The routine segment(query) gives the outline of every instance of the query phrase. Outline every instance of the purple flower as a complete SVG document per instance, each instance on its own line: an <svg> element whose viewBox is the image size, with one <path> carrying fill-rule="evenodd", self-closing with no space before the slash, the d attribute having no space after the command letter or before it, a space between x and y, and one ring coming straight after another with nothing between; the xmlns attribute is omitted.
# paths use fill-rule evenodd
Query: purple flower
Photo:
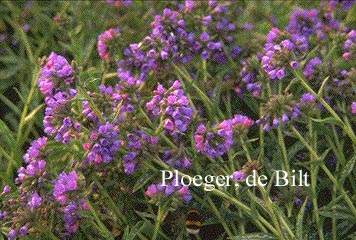
<svg viewBox="0 0 356 240"><path fill-rule="evenodd" d="M90 152L86 156L82 164L93 163L98 166L103 163L107 163L111 162L114 156L120 147L118 126L115 126L108 122L104 124L99 123L97 128L92 131L90 139L92 140Z"/></svg>
<svg viewBox="0 0 356 240"><path fill-rule="evenodd" d="M222 156L225 153L230 150L234 142L233 139L233 134L234 132L240 135L244 134L247 129L254 124L254 121L245 116L241 115L235 115L233 119L224 120L220 123L213 126L209 130L202 124L200 124L195 132L194 136L195 144L195 149L200 152L211 158L214 158Z"/></svg>
<svg viewBox="0 0 356 240"><path fill-rule="evenodd" d="M63 172L62 172L54 182L53 195L58 202L63 205L66 201L67 199L66 192L77 190L77 182L78 178L77 174L73 169L73 171L67 174Z"/></svg>
<svg viewBox="0 0 356 240"><path fill-rule="evenodd" d="M15 239L17 234L16 230L12 229L8 234L7 236L10 240L14 240Z"/></svg>
<svg viewBox="0 0 356 240"><path fill-rule="evenodd" d="M301 98L300 101L300 103L315 103L316 99L311 93L304 93Z"/></svg>
<svg viewBox="0 0 356 240"><path fill-rule="evenodd" d="M295 200L295 204L298 206L302 205L303 201L301 199L297 198Z"/></svg>
<svg viewBox="0 0 356 240"><path fill-rule="evenodd" d="M322 64L321 58L320 60L318 57L315 57L308 61L308 62L305 66L303 72L306 78L310 79L312 78L315 71L315 69L318 65Z"/></svg>
<svg viewBox="0 0 356 240"><path fill-rule="evenodd" d="M8 185L6 185L3 189L2 194L4 194L4 195L10 192L11 191L11 187Z"/></svg>
<svg viewBox="0 0 356 240"><path fill-rule="evenodd" d="M356 114L356 102L352 102L351 106L351 110L352 114Z"/></svg>
<svg viewBox="0 0 356 240"><path fill-rule="evenodd" d="M201 32L200 39L200 40L204 42L209 41L209 39L210 37L208 33L204 32L202 34Z"/></svg>
<svg viewBox="0 0 356 240"><path fill-rule="evenodd" d="M232 175L233 180L234 180L236 181L245 179L247 177L245 173L241 171L235 171Z"/></svg>
<svg viewBox="0 0 356 240"><path fill-rule="evenodd" d="M19 235L21 236L25 236L28 232L28 227L25 225L23 226L19 229Z"/></svg>
<svg viewBox="0 0 356 240"><path fill-rule="evenodd" d="M41 204L42 200L42 199L37 192L33 192L35 193L32 193L30 200L27 204L28 207L33 208L39 208L37 207Z"/></svg>
<svg viewBox="0 0 356 240"><path fill-rule="evenodd" d="M193 109L189 106L189 102L188 97L184 96L184 92L181 88L179 81L175 81L172 86L168 90L164 89L162 85L159 84L157 88L153 93L154 95L151 101L146 104L146 109L151 113L154 118L162 115L164 122L162 127L167 130L172 136L177 136L187 130L189 124L194 113Z"/></svg>
<svg viewBox="0 0 356 240"><path fill-rule="evenodd" d="M38 79L38 85L42 93L48 96L52 95L59 86L63 84L68 85L72 83L74 79L73 76L73 70L72 68L64 57L57 54L53 52L49 56L47 62L40 71L40 76Z"/></svg>
<svg viewBox="0 0 356 240"><path fill-rule="evenodd" d="M290 21L286 29L289 33L301 35L308 36L314 33L321 28L321 23L319 19L318 18L318 12L316 9L308 10L304 10L297 8L290 16Z"/></svg>
<svg viewBox="0 0 356 240"><path fill-rule="evenodd" d="M110 29L106 31L100 35L98 37L97 49L99 54L100 58L107 60L111 57L110 54L111 50L110 52L109 46L112 41L119 36L120 36L120 29L116 29L118 28L114 29Z"/></svg>

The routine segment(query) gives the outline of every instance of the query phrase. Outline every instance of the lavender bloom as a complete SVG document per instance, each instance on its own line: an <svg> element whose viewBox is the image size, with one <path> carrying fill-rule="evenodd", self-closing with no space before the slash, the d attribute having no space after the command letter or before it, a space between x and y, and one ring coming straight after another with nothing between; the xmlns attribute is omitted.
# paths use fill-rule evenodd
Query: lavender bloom
<svg viewBox="0 0 356 240"><path fill-rule="evenodd" d="M343 49L344 47L345 53L343 54L343 58L347 60L351 59L355 59L356 57L356 30L352 30L348 33L347 37L348 37L344 44Z"/></svg>
<svg viewBox="0 0 356 240"><path fill-rule="evenodd" d="M26 225L22 226L19 230L19 232L18 232L20 236L25 236L28 232L28 227Z"/></svg>
<svg viewBox="0 0 356 240"><path fill-rule="evenodd" d="M210 158L214 158L222 156L225 153L230 150L234 142L233 139L233 132L236 132L238 134L243 134L249 127L253 125L253 121L247 117L242 115L235 115L233 119L225 120L218 124L214 125L210 131L208 131L204 124L200 124L197 129L194 136L195 144L195 149L199 152L201 152Z"/></svg>
<svg viewBox="0 0 356 240"><path fill-rule="evenodd" d="M195 5L194 1L192 0L185 0L185 7L186 11L191 12L193 9Z"/></svg>
<svg viewBox="0 0 356 240"><path fill-rule="evenodd" d="M192 117L194 113L193 109L189 106L189 102L188 97L184 96L184 92L181 88L179 81L175 81L169 89L165 90L162 85L158 85L157 89L154 92L154 96L150 102L146 103L146 108L152 115L155 118L160 115L163 120L163 128L170 133L174 137L186 131L191 121Z"/></svg>
<svg viewBox="0 0 356 240"><path fill-rule="evenodd" d="M304 10L297 8L290 16L290 21L286 29L289 33L301 35L306 36L308 36L314 33L321 28L321 23L319 19L318 18L318 12L316 9L308 10Z"/></svg>
<svg viewBox="0 0 356 240"><path fill-rule="evenodd" d="M299 198L296 198L295 200L295 204L298 206L302 205L303 201Z"/></svg>
<svg viewBox="0 0 356 240"><path fill-rule="evenodd" d="M63 215L64 225L69 234L75 233L78 230L79 226L79 218L80 220L79 214L78 216L76 212L80 209L78 209L78 205L73 201L71 201L68 205L63 208Z"/></svg>
<svg viewBox="0 0 356 240"><path fill-rule="evenodd" d="M186 186L181 186L180 183L180 178L178 179L179 180L173 179L171 183L166 183L165 187L161 184L151 184L147 189L145 193L148 196L153 199L155 199L158 201L169 196L175 196L179 197L185 202L189 202L192 198L188 187ZM178 182L178 185L175 184Z"/></svg>
<svg viewBox="0 0 356 240"><path fill-rule="evenodd" d="M8 185L6 185L3 189L2 193L0 194L3 195L7 194L11 191L11 187Z"/></svg>
<svg viewBox="0 0 356 240"><path fill-rule="evenodd" d="M45 160L42 159L43 155L43 153L42 153L47 142L47 137L43 137L33 141L25 154L24 153L23 159L26 164L27 164L26 168L22 167L18 170L18 176L15 180L15 183L19 184L20 183L26 178L24 177L32 177L36 175L40 176L44 173L44 169L46 164Z"/></svg>
<svg viewBox="0 0 356 240"><path fill-rule="evenodd" d="M77 190L77 182L78 178L77 174L73 169L73 171L67 174L63 172L62 172L54 182L53 195L58 202L62 205L64 205L67 200L67 197L66 192L74 191Z"/></svg>
<svg viewBox="0 0 356 240"><path fill-rule="evenodd" d="M233 180L237 181L239 180L243 180L248 176L242 171L235 171L232 175Z"/></svg>
<svg viewBox="0 0 356 240"><path fill-rule="evenodd" d="M45 100L46 105L45 114L43 121L45 133L50 136L55 135L55 141L67 144L69 143L74 131L78 130L72 127L72 123L69 117L64 118L63 115L67 115L70 110L70 106L68 106L68 101L74 97L77 91L71 88L70 87L74 80L72 67L70 66L65 58L52 52L48 58L47 62L40 71L40 76L38 80L38 85L42 93L46 95Z"/></svg>
<svg viewBox="0 0 356 240"><path fill-rule="evenodd" d="M53 94L57 88L64 84L69 85L74 81L73 74L73 70L72 68L64 57L57 54L53 52L49 55L47 62L40 71L40 76L38 80L38 85L42 93L48 96L53 95Z"/></svg>
<svg viewBox="0 0 356 240"><path fill-rule="evenodd" d="M127 152L122 158L125 173L128 174L132 174L136 169L138 163L140 159L143 155L143 151L149 151L152 147L156 146L158 142L158 138L156 137L149 136L143 132L139 130L137 130L132 133L128 133L127 136L128 141L126 143L124 147Z"/></svg>
<svg viewBox="0 0 356 240"><path fill-rule="evenodd" d="M31 196L31 197L28 203L27 204L28 207L31 208L39 208L37 207L41 204L42 200L42 196L41 198L37 192L34 192Z"/></svg>
<svg viewBox="0 0 356 240"><path fill-rule="evenodd" d="M98 128L94 130L91 134L91 150L84 159L83 164L92 163L99 165L103 163L107 163L111 162L114 156L119 149L120 143L118 137L119 137L118 126L114 126L108 122L104 124L99 123Z"/></svg>
<svg viewBox="0 0 356 240"><path fill-rule="evenodd" d="M306 93L304 94L303 94L300 100L300 103L315 103L316 99L311 93Z"/></svg>
<svg viewBox="0 0 356 240"><path fill-rule="evenodd" d="M290 120L299 116L300 112L300 102L293 100L293 96L290 94L286 94L284 95L272 95L269 101L263 105L263 110L264 114L258 121L258 123L263 125L263 130L266 132L270 131L271 129L282 125L283 124L287 124ZM306 94L305 99L310 100Z"/></svg>
<svg viewBox="0 0 356 240"><path fill-rule="evenodd" d="M115 28L117 29L110 29L106 31L100 35L98 37L97 49L99 54L100 58L107 60L111 57L110 54L111 54L110 47L110 43L111 43L121 34L119 29Z"/></svg>
<svg viewBox="0 0 356 240"><path fill-rule="evenodd" d="M303 72L305 77L309 79L311 79L315 72L315 69L317 66L322 64L322 62L319 58L315 57L310 60L309 61L304 68Z"/></svg>
<svg viewBox="0 0 356 240"><path fill-rule="evenodd" d="M12 229L8 234L7 236L10 240L14 240L15 239L17 234L16 230Z"/></svg>
<svg viewBox="0 0 356 240"><path fill-rule="evenodd" d="M264 50L265 48L265 53L261 60L264 71L266 72L271 80L279 79L279 80L283 79L286 75L286 68L289 67L289 63L293 63L294 67L297 67L295 63L296 63L294 56L297 49L296 44L293 40L285 39L278 44L269 41L274 40L275 42L275 35L273 31L269 31L273 33L268 35L268 41L265 45Z"/></svg>
<svg viewBox="0 0 356 240"><path fill-rule="evenodd" d="M174 152L170 151L165 151L162 157L162 160L167 164L175 168L176 169L186 169L190 167L191 165L190 159L183 155L184 156L176 156L178 155Z"/></svg>

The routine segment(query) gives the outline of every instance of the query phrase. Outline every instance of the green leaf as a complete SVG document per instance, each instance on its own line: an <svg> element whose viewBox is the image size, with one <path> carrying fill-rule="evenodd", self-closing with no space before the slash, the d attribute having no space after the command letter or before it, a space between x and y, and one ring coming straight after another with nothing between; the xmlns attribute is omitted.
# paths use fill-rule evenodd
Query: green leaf
<svg viewBox="0 0 356 240"><path fill-rule="evenodd" d="M355 19L356 13L356 4L354 4L352 8L349 10L346 18L346 22L347 26L352 27L350 28L355 28L356 26L356 17Z"/></svg>
<svg viewBox="0 0 356 240"><path fill-rule="evenodd" d="M8 85L6 86L14 84L14 81L13 81L8 78L10 78L16 74L20 70L22 66L20 65L13 65L13 66L5 68L6 69L0 70L0 80L3 80L8 79L8 81L4 84ZM4 82L5 81L2 81L2 85Z"/></svg>
<svg viewBox="0 0 356 240"><path fill-rule="evenodd" d="M33 111L29 113L25 118L24 123L26 123L32 119L33 119L35 115L36 115L38 111L42 109L43 106L44 108L44 104L42 104L38 106L33 110L31 110Z"/></svg>
<svg viewBox="0 0 356 240"><path fill-rule="evenodd" d="M355 222L356 221L356 217L352 214L347 206L341 205L336 205L332 207L331 206L330 210L321 210L319 211L319 215L330 218L343 219L353 222Z"/></svg>
<svg viewBox="0 0 356 240"><path fill-rule="evenodd" d="M14 112L19 116L21 116L21 112L17 106L5 96L2 94L0 94L0 100L2 100L6 105L7 106Z"/></svg>
<svg viewBox="0 0 356 240"><path fill-rule="evenodd" d="M227 239L236 240L273 240L277 239L276 237L270 234L266 233L248 233L250 234L245 234L234 236Z"/></svg>
<svg viewBox="0 0 356 240"><path fill-rule="evenodd" d="M339 181L343 182L350 173L354 170L354 166L356 161L356 153L346 164L341 172L341 180Z"/></svg>
<svg viewBox="0 0 356 240"><path fill-rule="evenodd" d="M343 123L337 120L333 117L328 117L324 119L319 119L311 118L311 120L318 123L325 124L329 123L330 124L334 124L339 126L342 127L344 126Z"/></svg>
<svg viewBox="0 0 356 240"><path fill-rule="evenodd" d="M145 212L135 211L137 215L138 214L143 220L146 220L147 218L152 219L156 219L156 215L147 213Z"/></svg>
<svg viewBox="0 0 356 240"><path fill-rule="evenodd" d="M305 200L299 211L298 216L297 214L296 229L296 235L297 239L303 240L303 219L305 211L306 204L308 200L309 199L305 199Z"/></svg>
<svg viewBox="0 0 356 240"><path fill-rule="evenodd" d="M135 192L143 187L148 182L155 176L150 173L146 171L146 172L142 174L138 180L137 180L135 185L134 186L132 191Z"/></svg>

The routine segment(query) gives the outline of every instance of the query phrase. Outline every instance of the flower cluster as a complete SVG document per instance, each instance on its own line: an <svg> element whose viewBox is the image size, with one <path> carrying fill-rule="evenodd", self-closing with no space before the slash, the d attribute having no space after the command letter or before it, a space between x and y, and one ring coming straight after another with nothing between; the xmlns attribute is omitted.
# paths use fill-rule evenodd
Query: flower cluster
<svg viewBox="0 0 356 240"><path fill-rule="evenodd" d="M261 60L264 71L266 72L271 80L279 79L283 79L287 75L286 73L289 66L294 69L298 69L298 63L295 58L295 56L298 56L298 52L304 51L308 48L308 43L305 37L301 36L294 35L291 40L287 39L282 40L278 43L277 39L281 32L277 28L273 28L269 33L266 38L266 43L264 49L265 53Z"/></svg>
<svg viewBox="0 0 356 240"><path fill-rule="evenodd" d="M132 0L106 0L106 3L110 5L113 5L118 8L121 6L122 6L122 4L126 7L127 7L131 6L132 2Z"/></svg>
<svg viewBox="0 0 356 240"><path fill-rule="evenodd" d="M343 58L349 60L351 60L356 59L356 30L351 30L347 35L348 39L345 42L343 47L345 51L344 55L343 53Z"/></svg>
<svg viewBox="0 0 356 240"><path fill-rule="evenodd" d="M290 32L291 34L295 34L299 35L308 36L313 34L320 29L322 24L321 23L318 17L318 11L315 9L309 10L305 10L298 8L290 15L290 20L288 26L286 27L286 31Z"/></svg>
<svg viewBox="0 0 356 240"><path fill-rule="evenodd" d="M5 186L2 193L0 195L6 201L4 205L5 211L0 211L0 221L4 220L8 221L9 216L13 224L8 236L9 239L14 239L17 237L25 236L32 227L31 223L26 222L26 219L16 217L12 218L14 216L36 215L36 214L47 199L43 192L47 191L46 183L48 176L45 168L46 164L46 150L47 138L43 137L32 142L26 153L24 154L23 159L26 165L25 167L20 167L18 170L18 175L14 182L19 185L18 189L19 199L14 198L9 195L11 189L9 186Z"/></svg>
<svg viewBox="0 0 356 240"><path fill-rule="evenodd" d="M111 162L114 156L118 150L120 146L118 126L115 126L107 121L104 125L99 123L99 126L91 132L90 137L90 141L83 144L84 150L90 150L84 159L83 164L93 163L96 165L100 165L103 163L107 163Z"/></svg>
<svg viewBox="0 0 356 240"><path fill-rule="evenodd" d="M86 202L82 199L79 199L79 205L76 201L72 201L66 206L62 208L63 216L64 226L67 231L67 233L63 236L69 237L78 230L80 222L81 217L78 212L81 211L86 211L90 210Z"/></svg>
<svg viewBox="0 0 356 240"><path fill-rule="evenodd" d="M113 51L111 45L115 45L113 44L118 40L117 37L120 36L120 30L116 28L117 29L110 29L106 31L100 35L98 37L97 49L99 54L100 58L107 60L111 57L110 53Z"/></svg>
<svg viewBox="0 0 356 240"><path fill-rule="evenodd" d="M174 137L178 135L187 131L188 127L190 123L194 113L193 109L189 106L189 102L188 97L184 96L184 92L181 88L179 81L175 81L170 88L166 90L160 83L157 88L157 89L153 91L153 97L151 101L146 104L146 109L151 113L153 117L159 116L161 121L160 125Z"/></svg>
<svg viewBox="0 0 356 240"><path fill-rule="evenodd" d="M62 172L54 182L53 195L58 202L62 205L64 205L67 201L68 197L67 192L69 192L77 190L77 183L78 177L76 172L74 171L71 172L67 174L63 172Z"/></svg>
<svg viewBox="0 0 356 240"><path fill-rule="evenodd" d="M240 86L235 87L234 90L238 95L241 95L245 89L249 92L251 92L254 97L259 97L262 85L262 83L256 79L259 75L259 64L260 58L259 60L257 55L257 57L248 58L242 62L242 68L239 74L242 80L242 82L245 86L244 87Z"/></svg>
<svg viewBox="0 0 356 240"><path fill-rule="evenodd" d="M315 75L315 68L320 65L322 64L322 62L320 58L316 57L308 61L308 62L305 66L303 70L303 73L306 78L310 80L313 80L313 76Z"/></svg>
<svg viewBox="0 0 356 240"><path fill-rule="evenodd" d="M65 117L66 113L70 110L69 101L76 95L77 91L71 87L74 80L73 72L73 68L70 66L65 58L52 52L48 58L47 62L40 71L40 76L38 80L38 85L42 93L45 94L45 104L46 102L45 116L43 120L44 128L45 133L51 136L55 135L55 139L57 142L61 142L65 144L69 144L71 138L76 132L80 130L80 124L72 121L69 117Z"/></svg>
<svg viewBox="0 0 356 240"><path fill-rule="evenodd" d="M264 124L263 130L267 132L270 131L271 127L278 127L279 125L288 123L292 118L297 118L300 113L299 106L298 108L297 103L293 98L293 94L287 94L285 95L272 95L267 103L265 103L262 107L264 114L260 119L255 122L258 124Z"/></svg>
<svg viewBox="0 0 356 240"><path fill-rule="evenodd" d="M47 96L51 96L59 89L64 89L71 84L74 80L72 67L68 64L67 60L62 56L56 54L56 53L52 52L49 56L46 63L42 68L40 72L40 76L38 79L38 85L41 92Z"/></svg>
<svg viewBox="0 0 356 240"><path fill-rule="evenodd" d="M164 151L161 158L164 162L170 166L174 167L176 169L186 169L190 167L191 166L191 162L189 158L182 153L181 154L181 149L177 150L167 151Z"/></svg>
<svg viewBox="0 0 356 240"><path fill-rule="evenodd" d="M356 69L352 67L349 71L345 70L346 69L339 71L339 72L337 76L333 79L333 83L330 88L330 90L331 94L337 96L335 99L340 98L345 98L346 100L350 99L354 99L355 97L356 92L354 86L356 82Z"/></svg>
<svg viewBox="0 0 356 240"><path fill-rule="evenodd" d="M198 31L195 29L201 29L186 24L186 19L193 18L196 5L202 5L203 3L198 4L191 1L187 1L184 7L174 10L170 8L165 8L161 15L156 15L151 25L152 29L149 35L144 38L141 42L132 44L128 48L124 50L124 58L118 62L118 75L120 79L132 86L140 86L147 76L150 71L156 73L156 78L161 78L168 74L166 70L170 68L170 61L183 64L191 62L195 56L199 56L205 60L210 59L215 62L221 64L226 62L227 58L235 59L242 51L234 42L233 34L237 29L236 25L223 15L228 11L228 6L214 2L208 2L208 15L196 15L200 18L198 23L204 31Z"/></svg>
<svg viewBox="0 0 356 240"><path fill-rule="evenodd" d="M189 202L192 198L188 187L186 186L182 186L176 183L181 182L174 179L173 178L172 182L163 186L163 184L151 184L147 189L145 193L145 194L151 198L159 201L163 198L165 198L169 196L173 196L175 195L179 197L185 202Z"/></svg>
<svg viewBox="0 0 356 240"><path fill-rule="evenodd" d="M23 157L24 161L27 165L25 169L25 167L21 167L18 171L18 176L15 181L16 184L22 183L26 177L30 177L32 179L33 176L41 177L44 173L45 174L44 170L46 165L46 161L44 157L43 151L45 147L47 142L47 138L46 137L42 137L32 142L31 145Z"/></svg>
<svg viewBox="0 0 356 240"><path fill-rule="evenodd" d="M124 166L124 172L127 174L131 174L135 171L140 158L144 157L145 152L148 152L158 144L158 138L156 137L150 136L146 134L142 131L141 130L137 130L132 133L127 133L127 140L128 140L123 147L127 152L122 158L123 168Z"/></svg>
<svg viewBox="0 0 356 240"><path fill-rule="evenodd" d="M241 115L235 115L233 119L225 120L218 124L212 126L211 129L207 129L204 124L200 124L195 132L194 138L195 142L195 149L200 152L211 158L214 158L222 156L225 153L230 150L234 142L233 133L235 132L240 136L245 133L248 128L254 124L254 121L245 116Z"/></svg>

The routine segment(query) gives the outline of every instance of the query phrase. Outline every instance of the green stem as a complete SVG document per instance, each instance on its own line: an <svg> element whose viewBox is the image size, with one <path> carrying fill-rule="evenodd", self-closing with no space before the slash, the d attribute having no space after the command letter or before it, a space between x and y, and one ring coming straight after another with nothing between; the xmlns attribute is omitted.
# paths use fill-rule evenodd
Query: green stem
<svg viewBox="0 0 356 240"><path fill-rule="evenodd" d="M155 224L154 232L153 233L152 240L156 240L158 235L159 230L162 218L164 211L163 213L162 208L160 204L158 208L157 218Z"/></svg>
<svg viewBox="0 0 356 240"><path fill-rule="evenodd" d="M342 126L343 129L350 138L352 141L355 146L356 144L356 136L352 129L349 125L346 125L343 121L338 115L326 101L311 88L308 84L306 79L298 72L294 70L292 70L293 74L298 78L305 89L314 96L316 97L316 98L325 108Z"/></svg>
<svg viewBox="0 0 356 240"><path fill-rule="evenodd" d="M106 233L107 239L109 239L114 240L114 239L111 233L110 232L102 222L98 216L96 212L96 211L87 197L84 197L85 200L89 208L89 209L97 223L102 231Z"/></svg>
<svg viewBox="0 0 356 240"><path fill-rule="evenodd" d="M318 211L318 207L316 191L317 179L319 169L319 165L312 165L311 168L311 186L313 197L312 196L313 208L313 213L318 229L319 239L323 240L324 238L323 230L320 221ZM309 139L313 148L316 149L315 151L317 154L316 143L314 143L313 128L312 122L311 119L308 119ZM314 157L312 153L310 153L310 161L318 161Z"/></svg>
<svg viewBox="0 0 356 240"><path fill-rule="evenodd" d="M283 159L286 171L288 172L288 182L291 183L291 172L289 162L288 156L284 140L281 128L280 126L277 128L278 142L281 148Z"/></svg>
<svg viewBox="0 0 356 240"><path fill-rule="evenodd" d="M243 149L245 153L246 157L248 161L248 162L252 162L252 159L248 149L246 145L246 144L242 138L243 137L240 137L240 141Z"/></svg>
<svg viewBox="0 0 356 240"><path fill-rule="evenodd" d="M99 180L95 178L95 182L103 195L109 200L108 202L110 205L110 207L121 220L126 224L128 224L128 221L126 217L117 206L111 197L106 190L102 185Z"/></svg>
<svg viewBox="0 0 356 240"><path fill-rule="evenodd" d="M218 119L216 115L216 114L222 119L224 119L224 115L218 107L213 104L213 103L205 93L196 85L194 81L189 75L183 67L182 69L176 65L173 64L174 67L181 76L183 76L194 89L199 95L202 99L206 106L210 114L212 114L217 121Z"/></svg>
<svg viewBox="0 0 356 240"><path fill-rule="evenodd" d="M208 202L212 209L214 213L217 217L219 221L222 225L229 237L233 237L233 233L230 230L224 219L222 217L218 210L213 202L209 196L208 198Z"/></svg>
<svg viewBox="0 0 356 240"><path fill-rule="evenodd" d="M347 204L350 208L354 216L356 217L356 209L352 201L349 197L345 191L339 184L328 168L325 166L324 162L321 162L321 167L322 169L328 177L333 183L338 190L340 191L343 198L346 202ZM306 141L303 137L294 126L291 126L292 131L303 144L312 154L314 158L320 161L322 161L321 160L317 154L313 149Z"/></svg>

